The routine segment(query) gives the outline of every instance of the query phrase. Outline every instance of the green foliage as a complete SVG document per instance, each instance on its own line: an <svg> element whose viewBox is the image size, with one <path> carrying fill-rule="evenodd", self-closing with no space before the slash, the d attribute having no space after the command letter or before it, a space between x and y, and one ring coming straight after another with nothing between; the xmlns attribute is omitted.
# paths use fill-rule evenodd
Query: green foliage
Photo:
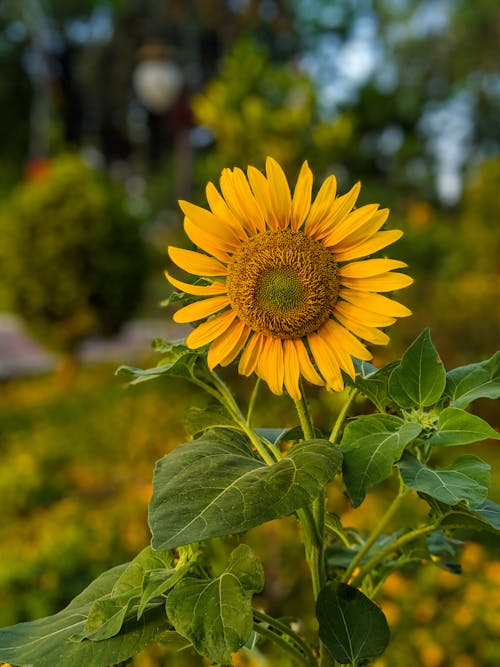
<svg viewBox="0 0 500 667"><path fill-rule="evenodd" d="M196 438L178 446L157 461L148 515L153 540L131 562L105 573L57 615L0 630L0 658L27 667L37 654L41 666L61 659L70 666L79 660L96 667L129 657L154 640L174 650L187 647L214 662L227 663L235 651L261 651L264 641L273 643L293 661L308 666L327 664L326 650L337 663L358 667L386 651L390 635L385 615L374 599L391 573L428 562L453 575L461 573L459 546L464 539L499 540L500 506L488 498L490 464L468 452L444 467L440 458L452 447L499 436L484 420L464 410L470 399L496 395L492 359L447 373L426 329L409 347L400 360L380 369L363 362L358 364L359 374L329 436L306 437L316 432L304 404L297 411L300 427L278 422L278 427L252 428L250 414L245 418L226 384L208 368L204 354L191 352L181 343L154 342L163 359L151 369L125 368L119 371L133 376L134 382L161 377L189 383L207 392L212 402L207 408L189 408L185 420L188 432ZM269 521L292 516L300 522L316 600L320 645L297 632L289 623L253 607L252 598L264 588L264 571L257 553L244 543L230 550L244 533ZM325 522L324 487L339 487L339 470L353 507L365 505L369 491L394 476L399 478L398 492L384 514L374 520L367 536L345 525L344 516L329 512ZM363 392L379 413L356 416L346 424L339 445L334 445L355 392ZM402 505L418 496L428 509L423 517L420 504L414 520L386 533Z"/></svg>
<svg viewBox="0 0 500 667"><path fill-rule="evenodd" d="M384 614L371 600L358 590L345 584L329 583L319 594L317 602L317 613L320 630L320 637L337 661L356 667L363 659L375 657L383 653L389 641L389 629Z"/></svg>
<svg viewBox="0 0 500 667"><path fill-rule="evenodd" d="M163 550L184 544L230 533L240 533L267 521L287 515L311 503L319 493L324 483L335 474L341 462L340 454L323 440L305 441L294 446L285 458L271 465L266 465L252 454L250 443L230 431L218 431L209 431L199 440L181 445L157 463L154 479L154 492L149 511L149 522L153 537L152 542L154 548Z"/></svg>
<svg viewBox="0 0 500 667"><path fill-rule="evenodd" d="M84 627L93 605L100 601L107 600L117 579L123 572L124 566L118 566L100 576L63 610L55 615L36 621L20 624L10 628L0 629L0 659L21 667L36 665L40 667L52 667L57 664L73 667L85 665L89 667L105 667L110 664L124 660L137 653L154 638L158 637L168 626L164 615L155 611L131 627L125 627L119 635L108 637L106 641L79 641L74 638Z"/></svg>
<svg viewBox="0 0 500 667"><path fill-rule="evenodd" d="M264 576L260 562L246 545L241 545L232 552L226 569L217 577L213 579L186 578L177 585L167 600L167 614L177 632L191 640L195 648L200 654L209 656L214 662L228 663L231 658L230 654L243 646L248 639L253 628L253 614L251 600L253 594L261 591L264 584Z"/></svg>
<svg viewBox="0 0 500 667"><path fill-rule="evenodd" d="M223 60L219 73L193 101L193 109L198 122L210 128L215 135L216 145L207 163L206 171L210 174L219 173L225 166L240 166L244 168L249 164L261 164L266 155L273 155L283 166L296 168L300 162L313 153L317 167L328 165L352 137L353 125L348 113L326 122L319 119L316 93L312 81L292 65L274 64L270 62L265 48L258 46L251 38L244 38L234 44Z"/></svg>
<svg viewBox="0 0 500 667"><path fill-rule="evenodd" d="M360 417L346 426L341 444L341 450L343 454L343 476L346 487L354 507L359 506L364 499L367 490L387 478L391 472L394 463L400 459L405 447L420 434L421 428L419 424L405 421L397 416L374 414Z"/></svg>
<svg viewBox="0 0 500 667"><path fill-rule="evenodd" d="M80 341L91 333L112 334L131 316L139 301L146 269L146 255L137 220L127 212L123 193L103 174L97 173L75 155L67 154L51 160L37 179L25 182L14 191L0 218L0 254L11 307L24 319L27 326L42 342L59 351L72 352Z"/></svg>

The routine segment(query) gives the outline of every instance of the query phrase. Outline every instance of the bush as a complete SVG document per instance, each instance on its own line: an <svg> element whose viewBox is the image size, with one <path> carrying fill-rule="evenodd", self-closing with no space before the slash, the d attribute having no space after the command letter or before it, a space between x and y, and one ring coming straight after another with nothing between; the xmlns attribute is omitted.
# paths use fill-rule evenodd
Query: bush
<svg viewBox="0 0 500 667"><path fill-rule="evenodd" d="M107 335L114 334L130 316L140 299L146 266L144 245L141 239L138 223L126 210L124 194L110 179L90 168L76 155L68 154L52 159L29 180L19 186L13 193L0 219L0 252L10 307L23 318L30 331L43 343L57 351L72 353L80 341L92 332Z"/></svg>

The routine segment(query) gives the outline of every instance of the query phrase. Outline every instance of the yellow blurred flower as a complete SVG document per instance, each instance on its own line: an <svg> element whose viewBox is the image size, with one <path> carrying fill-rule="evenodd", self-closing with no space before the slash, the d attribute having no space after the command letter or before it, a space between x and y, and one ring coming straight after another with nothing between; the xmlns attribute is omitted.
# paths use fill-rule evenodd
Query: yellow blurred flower
<svg viewBox="0 0 500 667"><path fill-rule="evenodd" d="M352 357L368 360L373 357L359 339L384 346L390 338L380 329L411 313L407 308L381 294L408 286L413 281L408 275L391 272L406 265L400 261L381 258L356 261L393 243L403 234L400 230L380 231L390 212L374 204L353 208L361 189L358 182L348 193L336 198L336 179L332 174L323 183L316 197L312 200L313 175L307 163L303 164L292 196L284 171L274 159L267 158L265 174L250 166L246 174L240 169L224 169L220 179L221 195L212 183L207 184L206 193L210 211L185 201L180 201L186 234L202 253L175 247L168 248L171 260L186 272L206 278L207 284L187 284L165 274L173 286L195 297L205 297L178 310L173 317L177 323L202 321L187 338L187 345L194 349L209 344L208 363L211 368L228 365L241 353L238 372L248 376L254 373L266 381L273 393L280 395L285 388L292 398L300 399L299 378L339 391L343 389L342 370L354 379L355 372Z"/></svg>

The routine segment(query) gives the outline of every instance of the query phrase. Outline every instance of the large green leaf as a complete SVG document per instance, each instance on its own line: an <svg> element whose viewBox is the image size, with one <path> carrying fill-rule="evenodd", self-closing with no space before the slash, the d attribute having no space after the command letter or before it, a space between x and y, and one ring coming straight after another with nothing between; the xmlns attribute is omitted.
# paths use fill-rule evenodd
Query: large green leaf
<svg viewBox="0 0 500 667"><path fill-rule="evenodd" d="M389 381L389 393L398 405L404 408L415 406L420 408L433 405L438 402L442 395L446 384L446 373L443 365L431 340L429 330L425 329L417 338L406 351L397 367L392 371Z"/></svg>
<svg viewBox="0 0 500 667"><path fill-rule="evenodd" d="M462 445L483 440L489 438L499 439L500 435L488 423L479 417L456 407L447 407L439 414L438 430L434 432L430 440L430 444L434 446L447 446Z"/></svg>
<svg viewBox="0 0 500 667"><path fill-rule="evenodd" d="M340 447L343 454L343 476L346 487L354 507L360 506L368 489L386 479L390 474L394 463L399 460L406 445L416 438L421 430L420 424L412 422L406 422L398 417L389 415L377 414L358 417L348 424L344 432Z"/></svg>
<svg viewBox="0 0 500 667"><path fill-rule="evenodd" d="M326 441L312 440L297 444L290 449L287 457L270 467L253 456L249 448L236 438L232 443L227 435L223 439L215 438L209 433L203 439L183 444L156 463L154 478L154 489L149 508L149 521L153 537L152 544L155 549L162 550L212 537L242 532L272 519L291 514L295 510L311 503L319 494L325 482L333 476L341 465L341 454Z"/></svg>
<svg viewBox="0 0 500 667"><path fill-rule="evenodd" d="M402 460L397 464L400 470L402 478L406 485L412 489L430 496L448 505L455 505L461 502L465 502L474 508L479 506L486 500L489 484L490 466L478 457L470 455L463 456L456 460L449 468L436 470L427 467L411 454L405 453Z"/></svg>
<svg viewBox="0 0 500 667"><path fill-rule="evenodd" d="M235 421L227 411L220 405L216 404L205 408L191 407L187 409L184 415L184 424L185 430L188 436L194 436L210 428L230 427L234 429L238 426Z"/></svg>
<svg viewBox="0 0 500 667"><path fill-rule="evenodd" d="M155 348L167 354L155 367L147 369L142 369L130 366L120 366L115 373L118 375L123 375L134 376L130 384L136 384L163 376L176 377L187 379L192 379L194 375L194 367L199 357L199 353L190 349L182 342L169 343L165 341L155 341Z"/></svg>
<svg viewBox="0 0 500 667"><path fill-rule="evenodd" d="M447 373L446 394L450 399L450 405L459 408L464 408L475 399L483 397L493 399L500 397L500 351L497 351L493 356L488 359L481 362L472 364L454 369Z"/></svg>
<svg viewBox="0 0 500 667"><path fill-rule="evenodd" d="M70 638L83 632L87 617L92 605L96 600L109 598L114 585L120 576L125 570L127 566L119 566L103 574L78 596L63 610L57 614L45 618L0 629L0 660L19 667L52 667L59 665L66 667L104 667L127 659L141 650L161 633L170 627L163 609L156 609L145 614L142 620L123 626L119 634L105 641L74 641Z"/></svg>
<svg viewBox="0 0 500 667"><path fill-rule="evenodd" d="M389 395L388 384L389 378L393 370L400 362L395 361L388 364L382 368L378 369L367 362L361 362L359 365L359 375L356 376L355 387L362 393L377 407L380 412L385 412L385 408L394 403Z"/></svg>
<svg viewBox="0 0 500 667"><path fill-rule="evenodd" d="M500 505L488 499L480 505L472 510L464 506L452 509L448 508L444 511L440 517L440 525L448 529L471 529L475 531L489 532L499 534L500 532Z"/></svg>
<svg viewBox="0 0 500 667"><path fill-rule="evenodd" d="M222 574L215 579L204 579L186 578L175 587L167 598L167 610L168 616L176 631L190 640L197 651L202 655L207 656L215 662L226 663L230 662L231 654L245 644L253 630L253 614L251 602L252 594L261 590L264 584L262 565L247 545L240 545L231 555L228 566Z"/></svg>
<svg viewBox="0 0 500 667"><path fill-rule="evenodd" d="M319 634L320 638L334 658L340 663L355 666L363 659L376 657L383 653L389 642L389 629L384 615L380 608L360 591L346 584L331 582L322 589L319 594L316 608L319 625Z"/></svg>

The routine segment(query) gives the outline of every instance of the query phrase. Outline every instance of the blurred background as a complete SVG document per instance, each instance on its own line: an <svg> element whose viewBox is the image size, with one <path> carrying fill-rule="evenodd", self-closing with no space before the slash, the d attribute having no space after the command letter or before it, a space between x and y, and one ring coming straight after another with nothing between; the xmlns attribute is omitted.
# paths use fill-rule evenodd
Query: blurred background
<svg viewBox="0 0 500 667"><path fill-rule="evenodd" d="M400 296L415 314L392 327L390 348L376 351L378 364L394 359L426 325L448 368L486 358L499 346L500 10L497 0L94 0L3 0L0 4L0 492L3 520L0 526L0 625L5 625L56 612L105 568L129 559L149 541L146 513L154 461L183 439L182 409L205 400L189 387L158 382L128 389L113 375L116 365L157 363L149 344L155 336L178 338L185 333L158 304L171 293L163 276L169 243L185 244L177 200L184 197L204 205L204 185L227 166L263 166L267 154L281 162L292 184L303 160L307 158L318 182L335 172L341 192L362 180L361 203L377 202L392 209L389 224L406 232L388 254L406 260L416 283ZM433 667L493 667L500 664L500 571L498 544L473 544L464 549L462 577L436 567L389 578L381 598L393 631L393 641L380 667L403 664ZM281 521L251 532L250 539L266 561L268 581L262 603L274 614L299 614L310 605L303 571L297 572L299 548L292 523ZM390 485L370 494L359 517L339 494L331 508L346 511L348 524L367 529L387 500ZM135 659L133 665L149 667L205 664L193 655L172 656L153 646ZM256 411L260 422L295 423L285 399L275 399L271 414L267 395ZM325 429L332 423L340 399L312 392L313 406ZM498 502L500 454L487 442L480 453L494 466L492 498ZM486 400L473 408L498 428L500 418ZM247 400L252 388L229 374L228 379ZM412 508L407 520L419 520Z"/></svg>

